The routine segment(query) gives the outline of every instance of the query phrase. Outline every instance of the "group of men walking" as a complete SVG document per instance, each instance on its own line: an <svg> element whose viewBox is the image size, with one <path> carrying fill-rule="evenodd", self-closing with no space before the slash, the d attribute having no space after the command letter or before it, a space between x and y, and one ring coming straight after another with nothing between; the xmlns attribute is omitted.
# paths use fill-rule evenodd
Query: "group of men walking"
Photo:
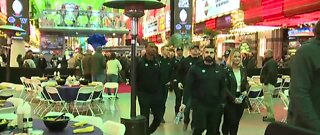
<svg viewBox="0 0 320 135"><path fill-rule="evenodd" d="M190 109L193 108L191 127L194 131L193 135L199 135L206 130L208 135L214 135L219 133L219 127L223 110L223 106L225 102L226 92L228 90L226 78L226 68L215 63L215 49L212 47L205 47L202 53L202 57L201 59L199 46L194 46L190 47L189 57L182 57L183 52L183 48L176 48L176 56L171 59L168 55L169 47L161 47L162 56L157 55L157 48L154 43L150 42L145 44L145 55L139 58L137 66L137 93L141 114L147 118L147 123L149 120L150 110L154 117L153 120L148 129L148 134L152 134L164 119L163 118L165 111L165 105L167 98L169 86L173 90L176 96L175 111L176 116L180 112L184 112L184 126L183 130L187 130L188 126L190 123Z"/></svg>

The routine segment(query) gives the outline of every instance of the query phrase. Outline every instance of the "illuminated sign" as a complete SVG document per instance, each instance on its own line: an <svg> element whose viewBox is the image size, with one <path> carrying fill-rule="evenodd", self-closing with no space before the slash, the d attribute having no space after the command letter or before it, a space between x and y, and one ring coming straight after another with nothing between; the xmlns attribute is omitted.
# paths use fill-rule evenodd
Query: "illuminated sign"
<svg viewBox="0 0 320 135"><path fill-rule="evenodd" d="M4 13L2 14L7 15L7 7L6 0L0 0L0 9L1 13Z"/></svg>
<svg viewBox="0 0 320 135"><path fill-rule="evenodd" d="M174 16L174 23L173 25L175 26L174 33L184 33L192 35L191 33L192 27L192 0L175 0L174 3L175 7L177 7L178 8L174 8L174 14L177 16Z"/></svg>
<svg viewBox="0 0 320 135"><path fill-rule="evenodd" d="M213 17L215 17L224 13L230 12L231 11L236 10L240 8L240 0L196 0L196 16L195 20L197 23L203 21L207 20Z"/></svg>
<svg viewBox="0 0 320 135"><path fill-rule="evenodd" d="M302 28L288 31L288 35L291 36L295 36L299 34L302 34L305 33L303 34L310 33L312 34L313 32L313 28L305 27L306 28Z"/></svg>
<svg viewBox="0 0 320 135"><path fill-rule="evenodd" d="M25 30L26 31L19 36L25 37L23 38L26 40L30 39L29 38L29 31L30 33L29 26L29 1L27 0L7 0L7 21L8 19L7 23L8 25L12 25L18 27L19 27Z"/></svg>

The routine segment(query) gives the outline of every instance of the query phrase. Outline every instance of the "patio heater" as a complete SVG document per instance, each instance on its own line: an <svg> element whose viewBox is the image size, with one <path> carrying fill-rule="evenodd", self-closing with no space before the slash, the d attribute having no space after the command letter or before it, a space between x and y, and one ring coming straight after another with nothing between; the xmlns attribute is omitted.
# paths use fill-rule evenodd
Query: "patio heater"
<svg viewBox="0 0 320 135"><path fill-rule="evenodd" d="M12 38L15 34L17 32L24 32L26 31L21 28L15 26L9 25L2 25L1 27L0 25L0 30L7 34L8 35L7 40L8 49L7 50L7 57L6 72L6 81L9 82L10 82L10 57L11 57L10 55L11 47L10 47L12 43Z"/></svg>
<svg viewBox="0 0 320 135"><path fill-rule="evenodd" d="M146 133L146 127L150 125L146 125L146 120L145 118L140 116L136 117L136 82L135 78L137 74L136 73L136 47L138 31L138 19L144 15L144 10L148 10L157 9L161 8L165 6L163 3L158 0L112 0L105 2L103 5L107 7L119 9L123 9L126 11L123 13L127 16L131 18L131 33L132 37L131 42L131 77L130 81L131 89L131 100L130 117L129 119L121 118L121 122L126 126L126 135L145 135Z"/></svg>

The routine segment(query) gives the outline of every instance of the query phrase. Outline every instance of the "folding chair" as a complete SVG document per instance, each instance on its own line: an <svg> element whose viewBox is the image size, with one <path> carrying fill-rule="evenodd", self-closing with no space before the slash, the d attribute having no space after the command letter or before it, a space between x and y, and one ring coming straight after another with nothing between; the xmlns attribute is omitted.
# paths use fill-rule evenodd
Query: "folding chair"
<svg viewBox="0 0 320 135"><path fill-rule="evenodd" d="M252 107L252 110L253 108L255 113L260 113L260 106L265 106L262 104L263 96L260 95L262 91L262 86L260 85L252 85L249 90L248 95L249 102ZM249 109L251 108L248 108L248 112L251 113L252 113L254 112Z"/></svg>
<svg viewBox="0 0 320 135"><path fill-rule="evenodd" d="M92 115L94 116L95 115L91 107L92 97L92 95L94 91L94 87L87 86L81 87L79 90L75 101L74 104L73 113L75 110L76 109L77 114L80 115L79 110L77 105L79 104L83 106L84 105L86 105ZM86 115L88 111L88 110L87 110Z"/></svg>
<svg viewBox="0 0 320 135"><path fill-rule="evenodd" d="M111 121L107 121L104 123L104 127L103 130L105 134L110 135L124 135L125 133L126 128L124 124L119 123Z"/></svg>
<svg viewBox="0 0 320 135"><path fill-rule="evenodd" d="M107 89L113 89L114 90L114 94L112 95L108 95L104 93L103 96L103 97L110 98L117 98L117 94L119 86L120 85L116 82L106 82L104 86L106 90Z"/></svg>
<svg viewBox="0 0 320 135"><path fill-rule="evenodd" d="M33 98L38 98L39 100L39 95L42 90L41 83L41 81L36 79L31 79L32 89L32 97L30 101L32 104L32 101L35 99Z"/></svg>
<svg viewBox="0 0 320 135"><path fill-rule="evenodd" d="M267 127L265 131L265 134L263 135L319 135L319 133L316 133L309 130L297 127L283 123L279 122L273 122L275 123L270 123Z"/></svg>
<svg viewBox="0 0 320 135"><path fill-rule="evenodd" d="M38 85L37 87L36 85L38 93L36 96L36 99L40 100L39 101L38 105L34 108L34 114L41 114L41 109L42 111L43 107L48 107L46 106L50 105L50 97L46 97L46 96L43 92L43 87Z"/></svg>
<svg viewBox="0 0 320 135"><path fill-rule="evenodd" d="M30 93L32 93L34 88L33 87L32 82L31 84L31 79L29 79L25 78L24 81L26 96L24 98L25 101L30 95Z"/></svg>
<svg viewBox="0 0 320 135"><path fill-rule="evenodd" d="M104 90L104 88L102 85L98 85L94 87L94 91L92 97L92 103L91 103L94 109L94 105L95 106L97 107L99 112L101 113L99 114L103 114L102 107L100 106L102 102L103 104L102 94Z"/></svg>
<svg viewBox="0 0 320 135"><path fill-rule="evenodd" d="M273 95L277 97L280 97L279 93L282 89L283 85L283 79L281 78L277 78L277 86L276 84L275 89Z"/></svg>
<svg viewBox="0 0 320 135"><path fill-rule="evenodd" d="M286 90L289 89L290 82L291 78L289 77L285 77L284 80L282 87L282 90Z"/></svg>
<svg viewBox="0 0 320 135"><path fill-rule="evenodd" d="M56 108L57 107L59 107L56 105L62 105L62 110L61 108L60 112L63 112L64 108L65 109L67 113L68 111L68 110L66 106L66 102L62 100L62 99L58 91L55 87L48 87L47 85L46 90L47 94L48 93L50 99L49 100L49 106L42 112L41 117L42 115L47 109L51 108L52 109L48 112L50 112Z"/></svg>

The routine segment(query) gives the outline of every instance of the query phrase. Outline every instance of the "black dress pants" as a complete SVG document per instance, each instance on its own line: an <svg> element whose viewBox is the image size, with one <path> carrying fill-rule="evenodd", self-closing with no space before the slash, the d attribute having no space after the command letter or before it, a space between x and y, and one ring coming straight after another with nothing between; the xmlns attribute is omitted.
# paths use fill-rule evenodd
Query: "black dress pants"
<svg viewBox="0 0 320 135"><path fill-rule="evenodd" d="M224 119L223 123L222 128L223 135L237 135L239 124L241 118L243 114L244 110L243 104L237 104L229 102L228 102L225 107L224 110Z"/></svg>
<svg viewBox="0 0 320 135"><path fill-rule="evenodd" d="M141 115L146 117L146 120L148 128L147 131L148 135L154 133L160 124L162 119L162 116L164 111L164 107L163 102L161 99L157 99L156 96L158 95L153 95L152 97L151 95L147 97L145 96L138 96L139 103L140 107L140 111ZM152 122L149 127L149 119L150 111L150 109L152 113L154 117L154 118Z"/></svg>
<svg viewBox="0 0 320 135"><path fill-rule="evenodd" d="M220 132L218 130L217 132L220 123L221 117L222 107L221 105L211 106L207 106L195 104L195 105L191 106L193 107L193 112L192 117L193 121L194 129L193 135L202 135L202 134L206 129L207 131L206 135L216 135Z"/></svg>
<svg viewBox="0 0 320 135"><path fill-rule="evenodd" d="M173 85L172 86L176 97L175 104L175 114L177 115L179 111L179 109L181 105L182 98L183 90L179 89L178 87L178 83L177 82L173 82Z"/></svg>

